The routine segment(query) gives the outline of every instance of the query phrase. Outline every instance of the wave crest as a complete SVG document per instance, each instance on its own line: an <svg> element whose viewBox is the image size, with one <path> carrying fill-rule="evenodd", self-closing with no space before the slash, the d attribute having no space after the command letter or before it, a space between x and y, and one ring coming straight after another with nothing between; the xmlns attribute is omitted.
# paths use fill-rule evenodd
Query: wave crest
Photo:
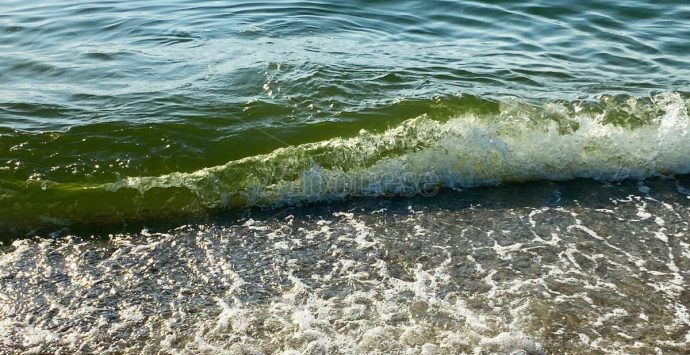
<svg viewBox="0 0 690 355"><path fill-rule="evenodd" d="M545 179L560 180L587 178L610 180L690 173L690 143L687 99L677 93L662 93L647 99L602 98L604 110L575 103L552 102L538 107L523 103L499 102L499 113L465 113L443 121L424 115L403 122L382 132L361 131L354 137L333 139L277 149L269 154L252 156L189 173L177 172L160 176L131 177L104 184L59 183L44 180L6 185L0 192L0 230L31 230L41 226L60 226L75 223L117 223L130 220L144 220L202 213L211 209L277 206L345 198L350 196L433 195L440 188L461 188Z"/></svg>
<svg viewBox="0 0 690 355"><path fill-rule="evenodd" d="M250 157L190 173L175 173L158 177L134 177L104 186L109 192L130 187L144 193L153 188L184 187L194 192L207 207L224 207L287 204L308 201L316 201L360 195L371 196L399 194L433 193L439 187L460 188L544 179L555 180L586 178L613 180L690 172L690 138L688 134L689 121L686 102L678 93L653 96L654 106L662 108L661 114L645 123L634 127L613 124L607 121L609 112L591 113L575 108L576 113L566 119L535 120L535 114L516 104L502 108L501 117L466 115L443 122L431 119L424 115L407 121L382 133L373 133L363 130L354 138L340 138L278 149L270 154ZM557 103L542 109L542 115L552 116L564 110ZM641 106L643 110L652 110L647 106Z"/></svg>

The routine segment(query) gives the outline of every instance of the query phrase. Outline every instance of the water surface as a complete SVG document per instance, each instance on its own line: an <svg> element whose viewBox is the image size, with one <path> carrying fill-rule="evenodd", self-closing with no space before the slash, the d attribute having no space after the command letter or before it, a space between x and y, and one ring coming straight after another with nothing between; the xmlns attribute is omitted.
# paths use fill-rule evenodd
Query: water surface
<svg viewBox="0 0 690 355"><path fill-rule="evenodd" d="M7 1L0 11L0 239L4 244L0 257L0 352L158 352L325 352L530 353L654 352L681 353L690 347L688 205L690 162L690 6L684 1L580 2L566 5L555 1L185 1Z"/></svg>

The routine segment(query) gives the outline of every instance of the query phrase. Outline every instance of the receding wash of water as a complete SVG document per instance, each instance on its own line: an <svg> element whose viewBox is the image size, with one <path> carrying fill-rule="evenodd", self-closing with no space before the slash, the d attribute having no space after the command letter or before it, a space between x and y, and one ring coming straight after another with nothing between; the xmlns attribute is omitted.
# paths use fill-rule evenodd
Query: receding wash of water
<svg viewBox="0 0 690 355"><path fill-rule="evenodd" d="M684 0L576 1L309 0L305 1L79 0L3 0L0 6L0 354L689 354L690 346L690 3Z"/></svg>

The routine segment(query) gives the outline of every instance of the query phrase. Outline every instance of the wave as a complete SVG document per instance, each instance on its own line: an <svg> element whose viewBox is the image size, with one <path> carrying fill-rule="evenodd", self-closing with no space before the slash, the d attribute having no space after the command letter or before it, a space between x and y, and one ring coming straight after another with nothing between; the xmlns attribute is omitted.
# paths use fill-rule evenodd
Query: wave
<svg viewBox="0 0 690 355"><path fill-rule="evenodd" d="M654 175L686 173L690 171L690 138L688 134L688 116L685 102L678 94L655 97L655 102L665 105L664 113L647 124L632 129L603 123L604 115L577 115L569 121L575 126L565 133L563 124L553 120L547 122L528 119L492 122L491 117L464 116L441 122L422 116L409 120L380 134L373 134L363 129L355 138L338 138L316 143L278 149L270 154L250 157L190 173L176 173L155 177L135 177L102 186L110 191L132 188L143 194L152 189L183 187L193 191L207 207L251 206L314 201L354 195L374 196L401 193L412 194L425 192L441 186L454 188L543 179L562 180L577 178L611 179L642 178Z"/></svg>
<svg viewBox="0 0 690 355"><path fill-rule="evenodd" d="M160 176L131 177L104 184L83 185L43 181L27 182L26 186L5 188L2 194L3 206L12 206L3 211L5 227L12 227L22 220L41 223L66 224L76 221L115 221L134 218L142 219L215 209L267 206L271 207L360 196L414 195L419 193L432 195L440 188L462 188L539 180L564 180L583 178L610 180L690 173L690 143L687 99L678 93L662 93L647 99L627 99L617 105L626 107L628 113L641 119L620 121L622 111L613 104L603 111L593 111L577 104L553 102L539 106L502 101L499 114L465 114L444 120L432 119L424 114L378 133L363 130L352 138L339 138L277 149L269 154L248 157L189 173L176 172Z"/></svg>

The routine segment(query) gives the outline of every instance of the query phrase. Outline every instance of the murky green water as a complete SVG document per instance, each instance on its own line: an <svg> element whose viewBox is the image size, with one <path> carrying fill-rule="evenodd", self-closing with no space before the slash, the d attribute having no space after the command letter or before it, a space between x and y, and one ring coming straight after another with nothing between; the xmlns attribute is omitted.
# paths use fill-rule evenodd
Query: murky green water
<svg viewBox="0 0 690 355"><path fill-rule="evenodd" d="M42 1L4 1L0 8L0 242L0 352L155 352L458 353L563 352L683 353L690 347L688 198L690 165L690 5L683 1L577 2L337 1Z"/></svg>

